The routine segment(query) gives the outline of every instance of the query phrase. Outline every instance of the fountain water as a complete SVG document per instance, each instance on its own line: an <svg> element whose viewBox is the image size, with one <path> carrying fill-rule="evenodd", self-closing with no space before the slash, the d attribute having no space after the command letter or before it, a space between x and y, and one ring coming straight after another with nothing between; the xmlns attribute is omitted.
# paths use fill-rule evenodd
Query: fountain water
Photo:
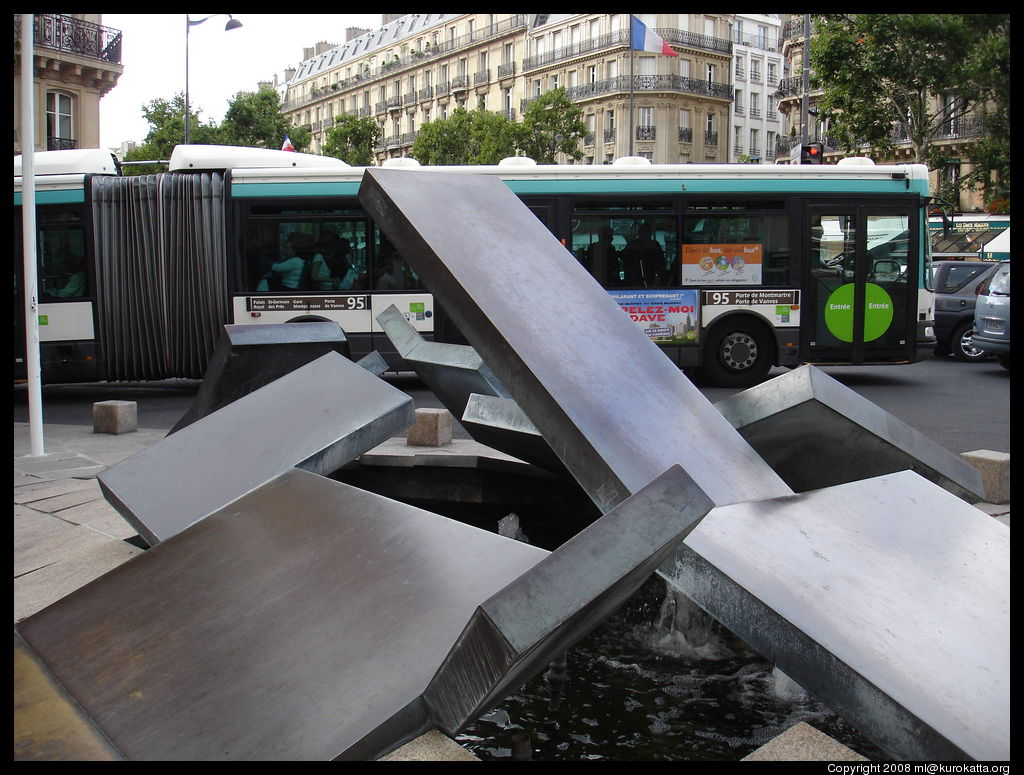
<svg viewBox="0 0 1024 775"><path fill-rule="evenodd" d="M733 760L737 760L803 720L872 760L885 759L884 753L713 619L655 575L612 618L568 652L568 676L561 702L551 710L551 689L543 674L471 725L456 739L483 760L509 759L513 735L524 731L531 736L534 760L564 761L583 760Z"/></svg>

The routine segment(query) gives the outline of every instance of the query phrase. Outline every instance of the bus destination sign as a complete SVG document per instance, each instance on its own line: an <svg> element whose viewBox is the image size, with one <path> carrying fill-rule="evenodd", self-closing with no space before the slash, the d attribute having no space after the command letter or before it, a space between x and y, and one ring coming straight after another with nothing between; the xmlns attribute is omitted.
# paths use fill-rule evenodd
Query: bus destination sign
<svg viewBox="0 0 1024 775"><path fill-rule="evenodd" d="M364 310L369 309L369 296L364 294L356 295L326 296L279 296L257 297L251 296L246 298L246 309L250 312L291 311L331 311Z"/></svg>
<svg viewBox="0 0 1024 775"><path fill-rule="evenodd" d="M703 304L708 305L728 305L743 306L766 305L799 305L799 290L741 290L703 291Z"/></svg>

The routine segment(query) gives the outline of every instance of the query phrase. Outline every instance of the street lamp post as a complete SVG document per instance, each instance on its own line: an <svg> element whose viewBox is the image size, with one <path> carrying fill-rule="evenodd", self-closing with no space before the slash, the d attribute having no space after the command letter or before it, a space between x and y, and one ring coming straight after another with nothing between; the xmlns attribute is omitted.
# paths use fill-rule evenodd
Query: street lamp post
<svg viewBox="0 0 1024 775"><path fill-rule="evenodd" d="M189 145L191 136L190 129L189 72L189 34L191 27L201 24L215 16L224 15L228 16L229 20L225 27L225 31L233 30L241 27L243 23L234 19L231 14L213 14L198 20L191 20L186 13L186 52L185 75L185 114L184 118L185 138L184 143Z"/></svg>

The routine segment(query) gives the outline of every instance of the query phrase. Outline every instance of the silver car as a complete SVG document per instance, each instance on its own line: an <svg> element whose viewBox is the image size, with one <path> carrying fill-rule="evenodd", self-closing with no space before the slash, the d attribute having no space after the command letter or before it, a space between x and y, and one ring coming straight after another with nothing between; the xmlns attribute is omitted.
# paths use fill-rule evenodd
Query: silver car
<svg viewBox="0 0 1024 775"><path fill-rule="evenodd" d="M1003 261L980 290L976 303L973 342L974 346L987 353L991 353L1004 368L1010 369L1010 261Z"/></svg>

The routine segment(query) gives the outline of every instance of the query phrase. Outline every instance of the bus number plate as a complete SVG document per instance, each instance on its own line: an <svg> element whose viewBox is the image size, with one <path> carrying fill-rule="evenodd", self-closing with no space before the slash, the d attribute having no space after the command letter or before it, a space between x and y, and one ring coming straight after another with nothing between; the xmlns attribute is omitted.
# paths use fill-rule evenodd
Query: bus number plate
<svg viewBox="0 0 1024 775"><path fill-rule="evenodd" d="M369 309L369 297L365 295L338 295L340 296L290 297L247 297L246 304L247 311L254 312L279 311L346 311L365 310Z"/></svg>

